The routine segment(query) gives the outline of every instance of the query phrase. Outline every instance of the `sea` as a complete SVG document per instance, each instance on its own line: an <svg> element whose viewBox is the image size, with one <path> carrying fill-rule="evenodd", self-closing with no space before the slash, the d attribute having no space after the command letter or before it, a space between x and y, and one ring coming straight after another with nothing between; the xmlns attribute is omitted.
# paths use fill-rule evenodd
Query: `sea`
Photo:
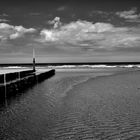
<svg viewBox="0 0 140 140"><path fill-rule="evenodd" d="M9 105L2 106L0 110L0 140L118 140L127 139L129 131L121 133L120 129L120 124L112 121L104 122L102 116L98 116L98 110L104 103L97 98L92 95L92 89L93 85L89 81L93 81L100 77L105 77L110 75L114 75L119 73L123 73L131 71L136 71L140 69L140 63L134 63L130 62L126 63L119 63L77 63L37 64L36 67L37 70L44 70L55 69L56 71L54 76L42 82L37 84L26 91L20 93L15 97L7 101ZM20 70L32 69L32 64L0 64L0 73L14 72ZM90 103L94 100L96 107Z"/></svg>

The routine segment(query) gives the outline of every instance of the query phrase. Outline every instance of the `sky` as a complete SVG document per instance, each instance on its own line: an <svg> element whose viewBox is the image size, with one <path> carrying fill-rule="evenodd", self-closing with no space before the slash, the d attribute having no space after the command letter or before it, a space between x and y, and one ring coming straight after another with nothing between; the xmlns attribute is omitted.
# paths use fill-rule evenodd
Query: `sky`
<svg viewBox="0 0 140 140"><path fill-rule="evenodd" d="M140 61L140 0L46 0L2 0L0 6L0 63L32 63L32 52L33 48L35 49L37 62L41 63L64 62L94 62L135 61Z"/></svg>

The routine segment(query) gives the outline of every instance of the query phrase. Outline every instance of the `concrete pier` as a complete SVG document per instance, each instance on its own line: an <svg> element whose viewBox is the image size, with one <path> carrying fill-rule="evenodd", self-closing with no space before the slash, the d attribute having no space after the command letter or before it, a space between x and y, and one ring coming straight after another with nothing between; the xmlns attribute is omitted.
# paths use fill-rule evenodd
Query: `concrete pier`
<svg viewBox="0 0 140 140"><path fill-rule="evenodd" d="M42 72L37 72L33 70L22 71L18 72L2 74L0 76L0 103L6 102L4 101L7 100L12 97L13 97L19 93L23 92L24 91L38 83L53 76L55 74L55 70L53 69L48 71Z"/></svg>

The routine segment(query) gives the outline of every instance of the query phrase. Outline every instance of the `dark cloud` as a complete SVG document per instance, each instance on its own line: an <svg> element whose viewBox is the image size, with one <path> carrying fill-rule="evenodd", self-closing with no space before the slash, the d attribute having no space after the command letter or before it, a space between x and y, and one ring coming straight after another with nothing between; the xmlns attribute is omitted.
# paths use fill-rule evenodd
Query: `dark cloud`
<svg viewBox="0 0 140 140"><path fill-rule="evenodd" d="M113 24L120 25L120 19L113 18L115 14L109 14L112 12L116 12L126 10L130 10L127 8L136 7L140 7L140 2L137 0L128 0L130 1L124 0L73 0L67 0L69 1L63 0L12 0L2 0L0 6L0 15L4 14L9 16L7 20L10 20L11 24L18 25L22 25L29 28L30 27L37 27L41 28L45 26L45 23L49 20L51 20L56 17L56 16L61 18L62 22L68 23L73 20L77 20L79 19L97 22L107 22L109 19ZM2 18L0 19L4 19L6 18Z"/></svg>
<svg viewBox="0 0 140 140"><path fill-rule="evenodd" d="M121 18L125 19L125 21L130 22L134 22L138 23L136 22L140 23L140 13L138 11L137 7L135 7L131 8L131 9L126 11L122 11L116 12L116 16L117 15Z"/></svg>
<svg viewBox="0 0 140 140"><path fill-rule="evenodd" d="M57 8L57 11L63 11L67 9L67 7L65 6L61 6Z"/></svg>

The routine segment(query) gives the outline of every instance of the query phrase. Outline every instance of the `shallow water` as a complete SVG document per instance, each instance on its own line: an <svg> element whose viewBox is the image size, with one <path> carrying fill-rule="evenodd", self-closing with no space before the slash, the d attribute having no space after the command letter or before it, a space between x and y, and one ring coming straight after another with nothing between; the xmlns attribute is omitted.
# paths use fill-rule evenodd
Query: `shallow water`
<svg viewBox="0 0 140 140"><path fill-rule="evenodd" d="M130 135L135 137L132 139L139 139L140 137L138 132L139 128L139 124L140 120L137 118L133 118L133 112L130 112L127 108L131 107L125 104L129 102L130 94L127 98L124 96L118 96L113 95L111 91L105 95L103 89L100 89L99 86L103 86L105 83L92 83L97 80L93 78L97 76L110 75L114 71L94 71L66 72L62 72L57 72L55 76L41 83L30 89L25 93L10 102L9 106L0 112L0 139L9 140L62 140L70 139L75 140L81 140L86 139L91 140L95 139L100 140L114 140L125 139L129 138L129 134ZM130 102L133 106L131 109L138 107L139 103L135 106L134 102ZM107 84L104 89L104 90L108 91L109 88ZM114 100L114 96L119 100ZM122 108L119 104L124 106ZM139 111L135 112L139 114ZM136 127L138 129L132 129ZM137 101L136 99L133 101Z"/></svg>

